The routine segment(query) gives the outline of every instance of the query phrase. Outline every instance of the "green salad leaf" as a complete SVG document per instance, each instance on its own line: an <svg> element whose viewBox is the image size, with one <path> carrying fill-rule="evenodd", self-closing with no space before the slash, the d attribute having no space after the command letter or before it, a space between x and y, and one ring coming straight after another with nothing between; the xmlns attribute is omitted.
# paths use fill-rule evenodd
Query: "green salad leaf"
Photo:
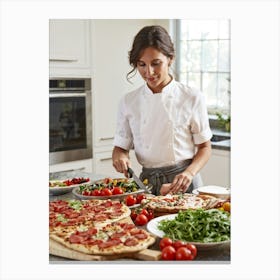
<svg viewBox="0 0 280 280"><path fill-rule="evenodd" d="M230 240L230 213L216 209L212 209L206 210L200 209L192 210L194 209L189 209L184 211L180 211L176 217L172 220L161 220L158 225L158 229L162 230L165 234L166 237L169 237L174 240L182 240L188 242L199 242L203 243L220 242Z"/></svg>

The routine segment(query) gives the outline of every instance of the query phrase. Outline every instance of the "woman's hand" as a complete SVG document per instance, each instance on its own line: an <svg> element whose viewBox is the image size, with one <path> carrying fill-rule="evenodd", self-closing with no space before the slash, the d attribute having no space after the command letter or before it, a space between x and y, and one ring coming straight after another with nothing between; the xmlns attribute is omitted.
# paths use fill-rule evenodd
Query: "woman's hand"
<svg viewBox="0 0 280 280"><path fill-rule="evenodd" d="M174 194L181 193L185 193L192 182L194 176L193 175L190 171L187 170L183 172L175 176L175 177L169 188L169 192L167 193Z"/></svg>
<svg viewBox="0 0 280 280"><path fill-rule="evenodd" d="M114 147L112 157L113 161L113 165L117 172L123 173L126 176L124 177L128 177L128 167L130 167L129 152L119 147Z"/></svg>

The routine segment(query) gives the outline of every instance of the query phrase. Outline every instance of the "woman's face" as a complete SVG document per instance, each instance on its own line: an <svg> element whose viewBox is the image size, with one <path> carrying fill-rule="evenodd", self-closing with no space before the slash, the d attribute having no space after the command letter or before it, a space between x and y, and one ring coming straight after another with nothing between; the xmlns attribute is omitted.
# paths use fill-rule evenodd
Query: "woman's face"
<svg viewBox="0 0 280 280"><path fill-rule="evenodd" d="M172 60L156 49L151 47L149 47L144 50L137 63L137 69L142 77L147 83L149 87L154 93L158 93L162 91L163 87L167 85L170 82L171 78L168 71L170 65Z"/></svg>

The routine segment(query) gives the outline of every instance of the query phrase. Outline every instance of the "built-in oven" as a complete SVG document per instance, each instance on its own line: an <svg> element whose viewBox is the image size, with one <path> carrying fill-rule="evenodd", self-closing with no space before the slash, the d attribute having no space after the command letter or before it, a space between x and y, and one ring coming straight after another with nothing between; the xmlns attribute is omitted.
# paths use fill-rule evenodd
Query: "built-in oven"
<svg viewBox="0 0 280 280"><path fill-rule="evenodd" d="M65 162L92 158L92 108L91 85L91 79L85 79L75 78L77 79L50 79L49 83L49 161L50 165Z"/></svg>

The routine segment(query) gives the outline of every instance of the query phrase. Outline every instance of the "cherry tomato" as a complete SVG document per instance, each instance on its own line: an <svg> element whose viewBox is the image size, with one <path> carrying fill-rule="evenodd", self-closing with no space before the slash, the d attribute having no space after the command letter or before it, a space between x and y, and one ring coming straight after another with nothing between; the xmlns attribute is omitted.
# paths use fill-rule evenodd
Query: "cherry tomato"
<svg viewBox="0 0 280 280"><path fill-rule="evenodd" d="M135 204L137 200L136 199L133 195L128 195L125 200L127 206L131 206Z"/></svg>
<svg viewBox="0 0 280 280"><path fill-rule="evenodd" d="M177 241L174 241L173 245L176 250L181 247L185 247L187 243L183 241L179 240L175 240Z"/></svg>
<svg viewBox="0 0 280 280"><path fill-rule="evenodd" d="M146 198L146 195L142 193L143 194L138 194L136 197L137 201L137 204L140 204L142 200Z"/></svg>
<svg viewBox="0 0 280 280"><path fill-rule="evenodd" d="M173 244L173 242L171 238L165 237L161 239L159 245L161 252L165 247L169 246L172 246Z"/></svg>
<svg viewBox="0 0 280 280"><path fill-rule="evenodd" d="M161 258L163 260L175 260L176 258L176 251L174 247L170 245L165 247L164 247L162 251Z"/></svg>
<svg viewBox="0 0 280 280"><path fill-rule="evenodd" d="M119 187L114 187L112 193L114 195L123 194L123 190Z"/></svg>
<svg viewBox="0 0 280 280"><path fill-rule="evenodd" d="M88 196L91 195L91 192L86 190L85 189L82 193L82 195Z"/></svg>
<svg viewBox="0 0 280 280"><path fill-rule="evenodd" d="M197 249L195 245L193 244L187 243L185 246L186 248L190 250L194 258L196 257L197 253Z"/></svg>
<svg viewBox="0 0 280 280"><path fill-rule="evenodd" d="M194 257L189 249L185 247L181 247L177 249L176 254L176 260L193 260L194 258Z"/></svg>
<svg viewBox="0 0 280 280"><path fill-rule="evenodd" d="M148 217L149 213L147 209L143 208L140 213L143 214Z"/></svg>
<svg viewBox="0 0 280 280"><path fill-rule="evenodd" d="M100 196L101 195L101 191L98 189L93 189L95 190L91 191L91 195L94 196Z"/></svg>
<svg viewBox="0 0 280 280"><path fill-rule="evenodd" d="M131 212L130 216L133 221L135 221L136 218L138 214L134 211L131 211Z"/></svg>
<svg viewBox="0 0 280 280"><path fill-rule="evenodd" d="M112 195L112 191L110 189L106 188L105 188L101 190L101 196L111 196Z"/></svg>
<svg viewBox="0 0 280 280"><path fill-rule="evenodd" d="M148 219L144 214L138 214L135 220L135 224L141 226L145 225L146 223L147 225Z"/></svg>
<svg viewBox="0 0 280 280"><path fill-rule="evenodd" d="M149 221L154 218L154 214L152 210L149 210L148 212L148 216L147 216Z"/></svg>

